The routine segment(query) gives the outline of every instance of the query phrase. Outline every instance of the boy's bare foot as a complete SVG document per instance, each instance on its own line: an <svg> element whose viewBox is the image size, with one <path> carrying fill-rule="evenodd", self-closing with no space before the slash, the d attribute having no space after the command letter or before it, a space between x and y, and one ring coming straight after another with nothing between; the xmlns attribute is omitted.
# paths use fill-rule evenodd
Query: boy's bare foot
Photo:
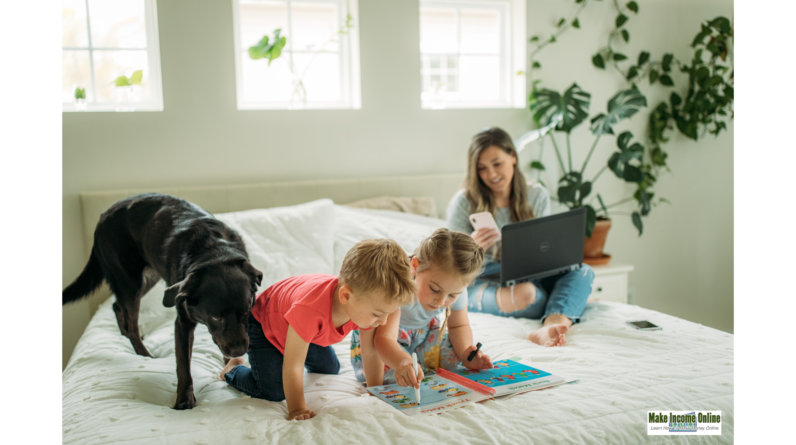
<svg viewBox="0 0 796 445"><path fill-rule="evenodd" d="M565 324L550 324L539 329L529 334L528 339L537 344L548 347L559 346L563 346L565 343L565 336L569 329L569 327Z"/></svg>
<svg viewBox="0 0 796 445"><path fill-rule="evenodd" d="M237 366L239 365L243 365L244 361L242 357L238 357L236 358L231 358L221 372L219 377L222 381L225 380L225 374L229 372Z"/></svg>

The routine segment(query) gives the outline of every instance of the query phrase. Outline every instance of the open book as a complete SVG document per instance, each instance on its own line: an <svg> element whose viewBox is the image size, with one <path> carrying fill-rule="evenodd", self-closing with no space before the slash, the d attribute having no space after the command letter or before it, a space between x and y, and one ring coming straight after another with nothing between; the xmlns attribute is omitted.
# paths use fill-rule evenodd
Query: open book
<svg viewBox="0 0 796 445"><path fill-rule="evenodd" d="M396 384L383 386L369 387L368 391L407 415L438 413L486 399L556 386L565 383L565 379L514 360L502 360L493 363L494 369L476 371L463 368L454 371L438 370L436 375L427 376L420 382L420 403L415 398L415 391L413 387L402 387Z"/></svg>

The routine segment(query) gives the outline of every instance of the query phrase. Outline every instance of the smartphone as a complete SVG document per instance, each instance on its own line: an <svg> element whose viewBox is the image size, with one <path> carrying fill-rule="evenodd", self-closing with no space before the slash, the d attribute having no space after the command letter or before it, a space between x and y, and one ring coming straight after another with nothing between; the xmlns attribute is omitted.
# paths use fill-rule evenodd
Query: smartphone
<svg viewBox="0 0 796 445"><path fill-rule="evenodd" d="M476 231L482 228L494 229L498 231L498 240L502 239L501 238L501 232L492 214L488 212L483 212L469 215L470 221Z"/></svg>
<svg viewBox="0 0 796 445"><path fill-rule="evenodd" d="M662 330L662 328L648 321L644 320L639 320L637 321L627 321L627 323L633 326L638 330L652 331L657 330Z"/></svg>

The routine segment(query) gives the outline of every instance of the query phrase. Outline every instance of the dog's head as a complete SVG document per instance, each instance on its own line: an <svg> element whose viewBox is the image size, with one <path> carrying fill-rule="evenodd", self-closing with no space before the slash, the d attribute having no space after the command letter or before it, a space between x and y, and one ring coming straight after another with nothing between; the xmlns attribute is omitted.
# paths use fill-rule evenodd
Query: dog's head
<svg viewBox="0 0 796 445"><path fill-rule="evenodd" d="M210 265L192 270L184 280L169 287L164 294L163 305L167 307L183 305L186 312L192 320L206 325L214 341L226 357L238 357L247 353L249 340L247 334L248 318L257 290L264 275L247 261L231 261L225 263Z"/></svg>

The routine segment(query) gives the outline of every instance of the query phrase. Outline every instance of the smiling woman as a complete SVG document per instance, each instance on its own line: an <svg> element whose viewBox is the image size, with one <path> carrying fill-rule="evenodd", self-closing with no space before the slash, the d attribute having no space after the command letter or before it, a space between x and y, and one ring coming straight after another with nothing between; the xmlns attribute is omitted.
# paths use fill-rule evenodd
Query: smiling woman
<svg viewBox="0 0 796 445"><path fill-rule="evenodd" d="M478 245L487 251L487 264L483 275L488 275L500 270L500 233L495 229L481 228L475 232L468 215L487 211L493 215L499 228L507 224L550 215L550 198L546 189L539 184L528 185L518 166L516 150L509 135L501 128L493 127L480 132L473 137L468 154L468 167L464 190L460 190L452 199L447 210L447 224L450 229L470 234ZM578 270L504 288L478 277L468 289L470 295L468 310L476 312L484 312L505 316L542 319L544 326L540 329L530 333L528 338L535 343L546 346L563 346L570 326L579 321L590 293L594 274L591 268L585 264Z"/></svg>

